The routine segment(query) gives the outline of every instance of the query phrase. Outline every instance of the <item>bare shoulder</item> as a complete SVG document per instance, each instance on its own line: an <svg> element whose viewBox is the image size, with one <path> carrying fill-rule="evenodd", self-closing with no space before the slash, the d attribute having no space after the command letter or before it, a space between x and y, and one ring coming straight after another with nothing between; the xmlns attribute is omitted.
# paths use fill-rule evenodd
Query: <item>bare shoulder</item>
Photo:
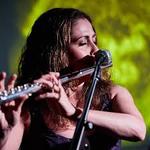
<svg viewBox="0 0 150 150"><path fill-rule="evenodd" d="M110 92L111 94L111 99L113 99L117 96L121 95L124 96L128 96L132 97L130 93L127 88L124 87L119 85L113 85L111 88Z"/></svg>
<svg viewBox="0 0 150 150"><path fill-rule="evenodd" d="M122 86L118 85L115 85L111 87L111 94L112 104L112 108L114 112L119 112L129 114L133 114L131 115L137 116L141 118L142 118L142 117L134 102L134 100L131 94L128 89Z"/></svg>

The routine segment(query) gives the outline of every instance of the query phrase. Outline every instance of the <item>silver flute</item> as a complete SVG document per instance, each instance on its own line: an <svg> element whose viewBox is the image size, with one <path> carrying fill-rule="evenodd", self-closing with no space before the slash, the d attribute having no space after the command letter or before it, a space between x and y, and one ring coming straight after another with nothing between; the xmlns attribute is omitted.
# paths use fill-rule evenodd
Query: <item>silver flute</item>
<svg viewBox="0 0 150 150"><path fill-rule="evenodd" d="M30 96L31 96L33 92L34 93L38 91L42 88L42 84L38 83L32 83L34 84L29 83L19 86L16 87L9 90L10 91L3 90L5 91L0 92L0 105L7 102L11 101L20 97L21 96L25 95L26 94ZM92 74L94 71L95 66L93 66L91 67L82 69L66 75L61 76L60 79L61 83L63 84L79 78L84 76ZM107 68L113 65L111 63L104 66L101 66L101 69Z"/></svg>

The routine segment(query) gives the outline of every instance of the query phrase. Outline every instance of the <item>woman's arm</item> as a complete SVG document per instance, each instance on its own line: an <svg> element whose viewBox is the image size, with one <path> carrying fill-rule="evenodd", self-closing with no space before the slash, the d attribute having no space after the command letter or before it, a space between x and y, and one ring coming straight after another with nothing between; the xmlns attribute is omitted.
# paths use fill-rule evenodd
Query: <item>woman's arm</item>
<svg viewBox="0 0 150 150"><path fill-rule="evenodd" d="M112 106L113 112L109 112L101 111L90 110L88 118L88 121L92 122L94 124L99 126L102 131L106 131L107 133L112 135L114 136L118 136L118 137L123 139L135 141L140 140L144 140L146 132L146 129L144 121L142 117L142 116L138 110L135 105L132 97L128 90L120 86L114 86L111 91Z"/></svg>
<svg viewBox="0 0 150 150"><path fill-rule="evenodd" d="M5 133L4 137L0 139L0 149L3 150L18 150L20 146L22 139L24 131L24 126L21 121L19 122L6 133L6 130Z"/></svg>
<svg viewBox="0 0 150 150"><path fill-rule="evenodd" d="M24 121L21 116L22 112L22 106L24 102L28 97L29 96L23 96L14 101L7 103L0 106L0 150L18 150L20 146L23 135L24 129ZM0 91L1 91L5 90L5 85L6 73L2 72L1 74L0 72ZM6 88L7 91L8 90L13 87L16 80L16 75L12 75L8 81Z"/></svg>
<svg viewBox="0 0 150 150"><path fill-rule="evenodd" d="M108 132L108 134L112 134L114 136L118 136L118 137L123 139L134 140L134 141L139 140L144 140L145 136L146 129L145 126L143 119L140 113L136 107L130 94L125 88L118 86L114 86L111 91L112 106L113 112L106 112L102 111L90 110L88 118L88 121L98 126L104 131ZM59 76L55 73L51 73L44 75L39 79L33 82L35 82L44 84L47 88L47 92L45 93L40 93L38 97L37 96L37 100L47 99L48 100L49 98L49 102L55 102L59 103L61 107L64 111L64 115L71 119L74 118L74 114L78 117L77 115L81 116L80 115L79 113L76 113L76 110L71 103L68 98L63 88L59 82L58 80Z"/></svg>

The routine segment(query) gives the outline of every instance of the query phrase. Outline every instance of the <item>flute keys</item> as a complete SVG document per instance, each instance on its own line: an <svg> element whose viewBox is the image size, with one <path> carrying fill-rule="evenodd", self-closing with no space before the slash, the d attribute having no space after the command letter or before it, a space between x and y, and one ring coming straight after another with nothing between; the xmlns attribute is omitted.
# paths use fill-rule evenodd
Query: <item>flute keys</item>
<svg viewBox="0 0 150 150"><path fill-rule="evenodd" d="M8 96L8 92L5 90L1 92L3 94L1 95L5 97L6 96Z"/></svg>
<svg viewBox="0 0 150 150"><path fill-rule="evenodd" d="M10 89L9 95L10 94L14 94L15 93L15 89L14 88Z"/></svg>

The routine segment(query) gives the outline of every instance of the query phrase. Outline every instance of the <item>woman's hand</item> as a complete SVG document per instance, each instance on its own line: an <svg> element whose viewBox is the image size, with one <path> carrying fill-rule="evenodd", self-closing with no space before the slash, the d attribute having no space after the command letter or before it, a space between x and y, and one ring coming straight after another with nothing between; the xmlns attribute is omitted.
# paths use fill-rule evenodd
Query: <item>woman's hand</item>
<svg viewBox="0 0 150 150"><path fill-rule="evenodd" d="M63 88L59 79L59 73L51 72L49 74L41 75L43 76L39 79L34 81L36 83L41 83L43 85L43 89L41 90L36 98L37 100L41 100L44 99L48 100L49 103L53 105L50 106L53 107L55 106L52 104L56 103L60 105L62 109L62 110L60 111L65 113L62 115L68 116L68 117L74 114L75 113L75 109L69 100L68 97L65 92L64 88Z"/></svg>
<svg viewBox="0 0 150 150"><path fill-rule="evenodd" d="M22 106L24 102L28 97L29 96L23 96L17 99L17 100L6 103L1 105L0 108L0 148L5 142L3 141L6 141L9 135L9 134L14 126L21 120L21 114ZM9 78L7 83L5 87L6 74L7 73L3 72L1 73L0 74L0 92L5 91L3 90L7 90L9 91L12 87L13 89L17 76L15 75L13 75Z"/></svg>

